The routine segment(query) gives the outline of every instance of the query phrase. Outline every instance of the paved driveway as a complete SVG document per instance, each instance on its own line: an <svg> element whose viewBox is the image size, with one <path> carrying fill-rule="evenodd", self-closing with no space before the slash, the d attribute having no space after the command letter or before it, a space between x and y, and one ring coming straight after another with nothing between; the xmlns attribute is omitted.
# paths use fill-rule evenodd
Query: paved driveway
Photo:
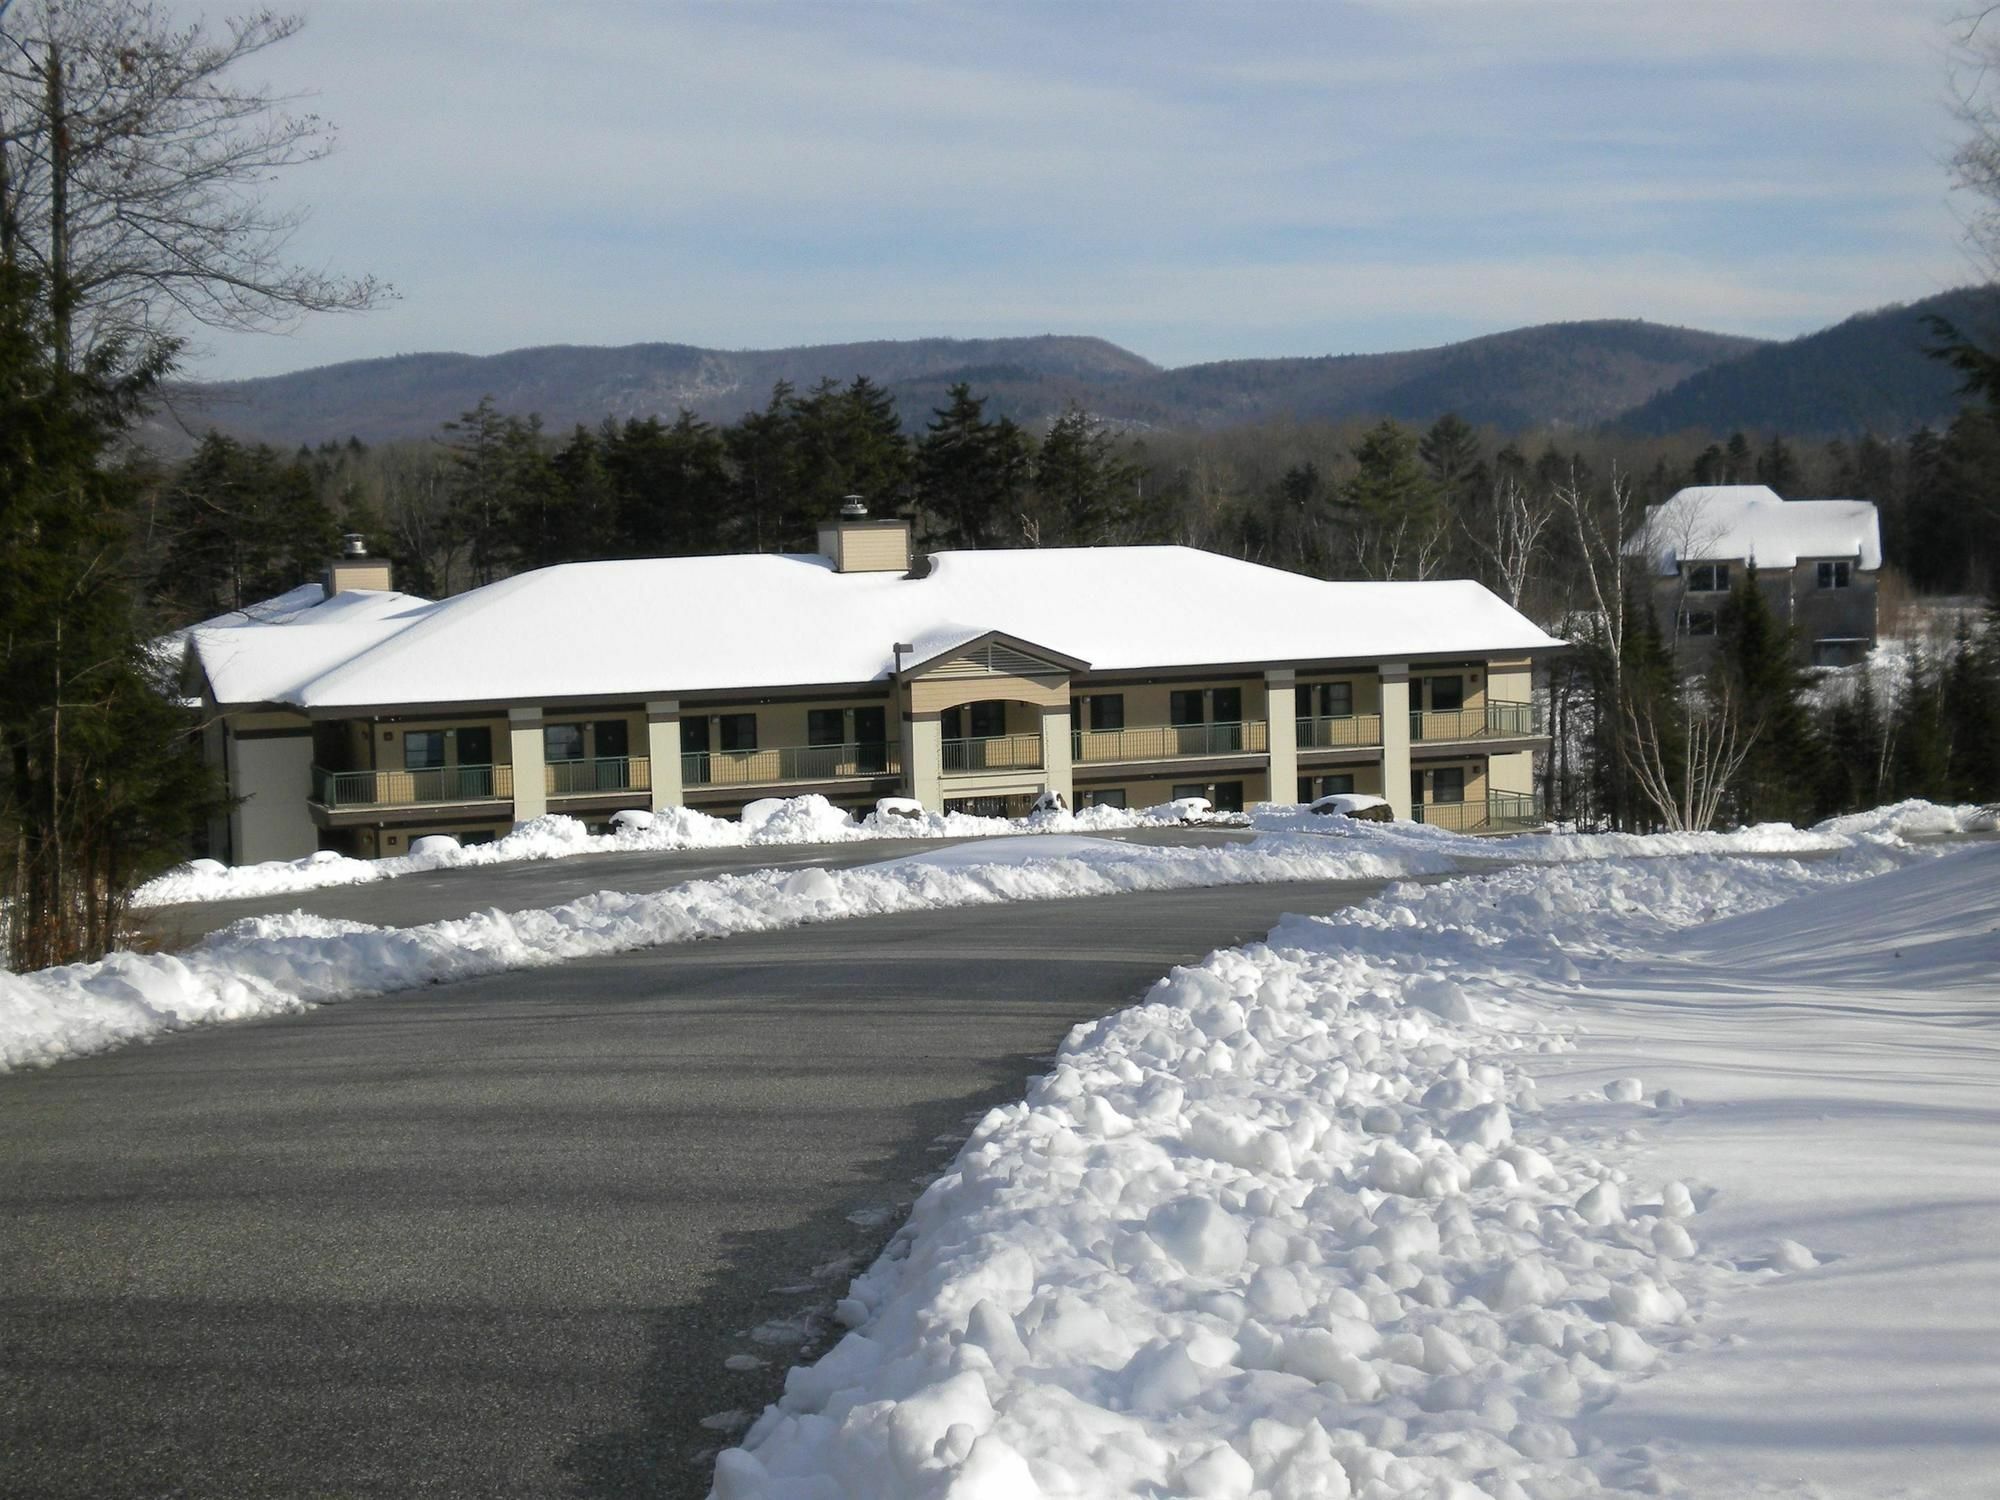
<svg viewBox="0 0 2000 1500"><path fill-rule="evenodd" d="M1260 934L1287 910L1327 910L1372 888L1321 884L1226 888L910 914L664 949L321 1008L307 1015L208 1029L0 1081L0 1494L47 1496L701 1496L730 1412L755 1413L853 1269L876 1254L905 1205L985 1107L1016 1098L1069 1028L1131 999L1173 963Z"/></svg>

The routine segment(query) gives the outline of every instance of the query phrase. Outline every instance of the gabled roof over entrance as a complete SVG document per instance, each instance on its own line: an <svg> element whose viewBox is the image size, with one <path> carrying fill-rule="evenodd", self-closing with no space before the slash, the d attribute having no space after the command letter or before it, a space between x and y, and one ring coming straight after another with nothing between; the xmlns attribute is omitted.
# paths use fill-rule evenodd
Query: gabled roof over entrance
<svg viewBox="0 0 2000 1500"><path fill-rule="evenodd" d="M956 632L947 631L915 644L916 656L904 663L904 677L983 673L1024 676L1077 673L1089 670L1088 662L1000 630L985 630L954 639Z"/></svg>

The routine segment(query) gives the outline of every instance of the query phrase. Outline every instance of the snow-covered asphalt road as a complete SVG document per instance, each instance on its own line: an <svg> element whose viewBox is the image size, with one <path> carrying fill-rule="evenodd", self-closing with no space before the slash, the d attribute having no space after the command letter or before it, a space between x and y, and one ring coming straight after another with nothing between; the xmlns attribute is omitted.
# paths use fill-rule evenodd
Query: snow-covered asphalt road
<svg viewBox="0 0 2000 1500"><path fill-rule="evenodd" d="M761 1408L796 1355L800 1315L826 1307L887 1237L895 1213L981 1109L1016 1098L1070 1026L1129 1001L1174 963L1262 933L1287 910L1327 911L1374 886L1242 886L912 913L631 953L191 1032L0 1082L0 1494L701 1495L730 1428L700 1419Z"/></svg>

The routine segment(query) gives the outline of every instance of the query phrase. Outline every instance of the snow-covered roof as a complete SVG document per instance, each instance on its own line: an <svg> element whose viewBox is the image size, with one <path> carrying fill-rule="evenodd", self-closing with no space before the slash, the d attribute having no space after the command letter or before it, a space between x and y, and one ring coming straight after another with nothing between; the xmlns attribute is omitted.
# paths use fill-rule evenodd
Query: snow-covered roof
<svg viewBox="0 0 2000 1500"><path fill-rule="evenodd" d="M863 683L893 675L895 643L917 643L922 656L993 631L1062 652L1104 671L1322 659L1364 660L1527 653L1561 644L1475 582L1332 583L1178 546L940 552L923 578L888 572L840 573L817 555L746 555L566 564L530 572L431 605L413 600L348 624L199 631L196 644L218 702L286 702L308 708L658 697L697 692Z"/></svg>
<svg viewBox="0 0 2000 1500"><path fill-rule="evenodd" d="M1685 487L1660 505L1648 507L1645 525L1627 541L1628 552L1649 557L1660 575L1675 575L1683 563L1693 561L1747 561L1760 568L1791 569L1800 558L1858 558L1861 569L1881 568L1880 528L1876 506L1868 501L1836 499L1786 501L1763 484Z"/></svg>
<svg viewBox="0 0 2000 1500"><path fill-rule="evenodd" d="M300 682L365 653L370 647L398 633L418 613L436 607L431 601L398 592L350 589L328 598L319 584L308 584L271 600L203 622L180 633L194 649L218 703L296 702L291 693Z"/></svg>

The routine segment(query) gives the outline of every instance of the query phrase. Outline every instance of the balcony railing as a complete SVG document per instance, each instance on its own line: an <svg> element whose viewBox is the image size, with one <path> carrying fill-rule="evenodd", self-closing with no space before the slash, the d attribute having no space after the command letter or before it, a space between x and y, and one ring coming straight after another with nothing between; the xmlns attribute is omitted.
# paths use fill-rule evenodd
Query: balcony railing
<svg viewBox="0 0 2000 1500"><path fill-rule="evenodd" d="M1043 766L1042 739L1038 733L971 738L944 739L941 746L941 768L946 773L982 772L996 770L1039 769Z"/></svg>
<svg viewBox="0 0 2000 1500"><path fill-rule="evenodd" d="M549 762L544 769L546 794L553 797L585 796L620 791L650 791L650 758L627 756Z"/></svg>
<svg viewBox="0 0 2000 1500"><path fill-rule="evenodd" d="M1382 723L1380 714L1361 714L1333 717L1301 717L1296 722L1297 747L1301 750L1374 747L1381 745Z"/></svg>
<svg viewBox="0 0 2000 1500"><path fill-rule="evenodd" d="M1491 702L1482 708L1436 711L1413 711L1410 715L1410 737L1413 742L1460 741L1489 738L1532 737L1543 733L1541 710L1536 704L1528 703Z"/></svg>
<svg viewBox="0 0 2000 1500"><path fill-rule="evenodd" d="M884 743L848 743L805 747L777 747L747 751L685 752L681 757L684 786L739 786L821 781L899 773L900 767L895 747Z"/></svg>
<svg viewBox="0 0 2000 1500"><path fill-rule="evenodd" d="M1268 752L1268 730L1263 720L1184 725L1142 726L1114 730L1082 731L1072 735L1072 757L1078 763L1159 760L1175 758Z"/></svg>
<svg viewBox="0 0 2000 1500"><path fill-rule="evenodd" d="M338 772L317 766L312 767L313 801L330 809L379 806L403 806L513 799L513 767L505 765L465 765L409 770L348 771Z"/></svg>
<svg viewBox="0 0 2000 1500"><path fill-rule="evenodd" d="M1481 799L1415 805L1412 810L1415 821L1453 831L1472 833L1516 832L1541 827L1546 821L1538 795L1493 792Z"/></svg>

